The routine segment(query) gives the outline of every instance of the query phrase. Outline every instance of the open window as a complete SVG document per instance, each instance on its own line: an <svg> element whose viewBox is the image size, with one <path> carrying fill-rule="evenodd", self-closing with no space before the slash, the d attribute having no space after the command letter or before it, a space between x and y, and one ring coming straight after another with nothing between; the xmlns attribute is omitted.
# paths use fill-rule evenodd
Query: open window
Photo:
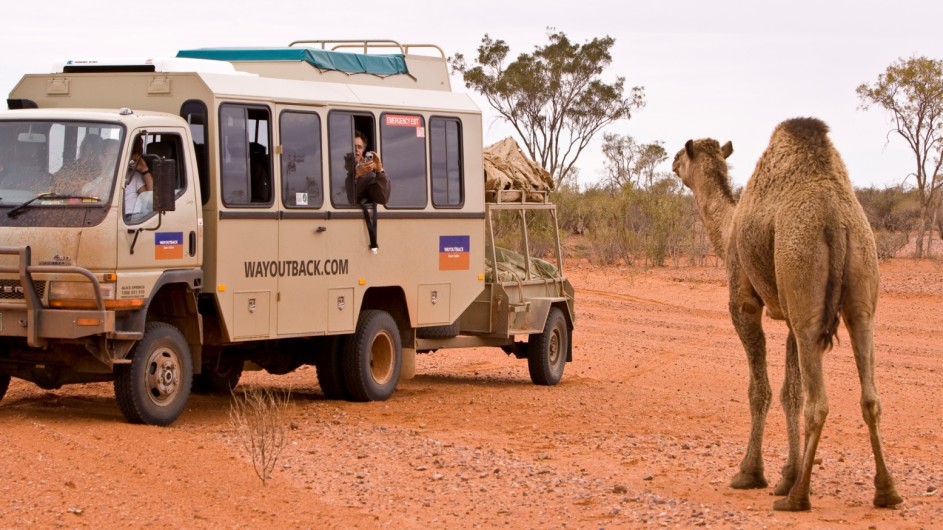
<svg viewBox="0 0 943 530"><path fill-rule="evenodd" d="M185 170L183 141L180 135L164 133L150 133L138 137L132 145L139 143L143 150L143 156L150 171L150 183L141 175L129 168L124 169L127 173L122 182L124 189L123 213L127 224L137 224L154 216L157 211L174 211L175 202L186 190L188 183L187 174ZM149 184L151 189L146 189Z"/></svg>
<svg viewBox="0 0 943 530"><path fill-rule="evenodd" d="M209 201L210 189L208 166L208 152L206 148L208 113L206 104L198 100L188 100L182 105L180 114L186 121L190 130L197 167L198 178L202 192L202 201L205 205Z"/></svg>
<svg viewBox="0 0 943 530"><path fill-rule="evenodd" d="M328 132L330 164L331 201L334 206L341 207L347 206L352 207L357 206L355 198L352 193L352 184L350 178L355 162L354 148L355 132L359 132L364 135L366 142L365 151L380 151L376 146L375 119L370 114L335 111L330 114L328 118L329 128Z"/></svg>
<svg viewBox="0 0 943 530"><path fill-rule="evenodd" d="M273 201L270 116L268 108L227 104L220 107L220 156L221 188L223 203L228 206L270 206Z"/></svg>

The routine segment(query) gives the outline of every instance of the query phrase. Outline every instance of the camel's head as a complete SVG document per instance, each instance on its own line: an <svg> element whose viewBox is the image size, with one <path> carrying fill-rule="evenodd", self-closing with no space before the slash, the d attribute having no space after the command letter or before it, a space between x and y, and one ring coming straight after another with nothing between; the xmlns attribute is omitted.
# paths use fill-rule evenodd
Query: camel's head
<svg viewBox="0 0 943 530"><path fill-rule="evenodd" d="M713 160L722 162L732 154L733 150L732 143L728 141L722 146L714 139L700 139L698 140L688 140L683 148L675 156L672 167L673 172L680 178L685 186L693 190L695 178L708 172L706 167L698 167L702 164L713 165ZM722 175L726 178L726 171L724 170ZM726 170L726 163L722 163L724 168Z"/></svg>

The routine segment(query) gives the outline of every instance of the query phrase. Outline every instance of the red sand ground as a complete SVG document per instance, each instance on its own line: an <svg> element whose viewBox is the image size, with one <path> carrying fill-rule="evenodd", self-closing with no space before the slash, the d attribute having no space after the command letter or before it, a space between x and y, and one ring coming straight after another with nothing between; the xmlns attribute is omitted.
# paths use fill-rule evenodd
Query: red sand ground
<svg viewBox="0 0 943 530"><path fill-rule="evenodd" d="M884 407L883 431L889 462L905 501L897 510L872 508L874 466L858 402L859 386L846 331L840 330L840 344L826 356L830 409L813 479L812 512L774 513L769 489L740 491L727 487L743 455L749 423L746 361L727 315L725 277L721 267L643 270L570 264L568 272L577 290L578 321L574 336L574 358L558 387L532 386L525 363L494 349L446 351L419 357L417 378L402 382L391 401L360 404L324 400L310 366L283 377L247 372L241 384L292 389L292 437L269 483L261 485L228 422L228 397L193 395L189 409L169 429L130 425L120 416L109 384L69 386L51 393L15 379L0 407L0 527L137 528L473 528L477 527L580 528L669 527L762 528L930 528L943 522L941 435L943 371L943 264L898 259L882 265L882 290L876 330L878 384ZM770 413L764 450L768 481L775 483L786 452L784 421L777 401ZM770 370L776 396L782 379L785 326L767 321Z"/></svg>

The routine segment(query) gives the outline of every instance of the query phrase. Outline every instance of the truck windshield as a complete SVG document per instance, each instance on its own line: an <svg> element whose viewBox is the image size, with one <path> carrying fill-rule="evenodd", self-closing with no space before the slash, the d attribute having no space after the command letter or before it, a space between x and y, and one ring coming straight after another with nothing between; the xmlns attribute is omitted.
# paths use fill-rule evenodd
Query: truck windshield
<svg viewBox="0 0 943 530"><path fill-rule="evenodd" d="M114 187L115 178L121 168L118 159L124 135L124 127L113 123L62 121L0 121L0 207L20 207L29 201L29 209L56 206L100 206L108 201Z"/></svg>

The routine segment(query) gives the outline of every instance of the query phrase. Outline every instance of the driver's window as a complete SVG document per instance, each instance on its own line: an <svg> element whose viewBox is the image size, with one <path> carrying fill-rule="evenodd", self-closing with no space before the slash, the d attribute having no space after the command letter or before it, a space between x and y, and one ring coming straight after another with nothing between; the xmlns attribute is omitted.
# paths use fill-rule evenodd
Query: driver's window
<svg viewBox="0 0 943 530"><path fill-rule="evenodd" d="M174 198L181 196L186 189L187 183L182 154L182 142L180 136L175 134L153 133L146 135L138 135L132 143L130 155L123 183L123 209L125 220L130 224L136 224L154 215L155 185L166 180L173 182Z"/></svg>

